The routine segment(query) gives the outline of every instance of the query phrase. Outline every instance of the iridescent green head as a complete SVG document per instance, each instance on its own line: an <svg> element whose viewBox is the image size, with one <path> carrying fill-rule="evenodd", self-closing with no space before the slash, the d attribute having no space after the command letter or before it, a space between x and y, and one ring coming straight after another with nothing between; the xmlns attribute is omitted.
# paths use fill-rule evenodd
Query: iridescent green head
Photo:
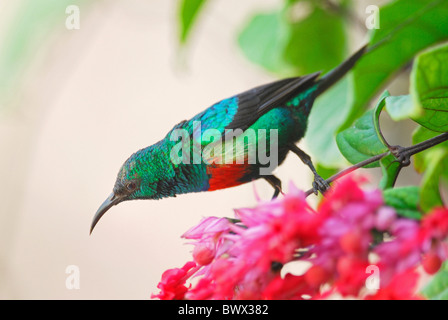
<svg viewBox="0 0 448 320"><path fill-rule="evenodd" d="M156 199L160 198L159 193L159 182L165 178L166 174L166 165L160 161L159 152L158 148L154 145L136 152L128 159L125 162L120 169L112 192L99 208L96 213L93 219L90 232L92 232L95 226L101 218L111 207L124 201L140 199Z"/></svg>
<svg viewBox="0 0 448 320"><path fill-rule="evenodd" d="M118 197L124 198L124 200L147 199L152 199L157 198L157 186L161 176L160 171L163 170L154 153L153 148L149 147L134 154L122 165L119 172L112 192Z"/></svg>

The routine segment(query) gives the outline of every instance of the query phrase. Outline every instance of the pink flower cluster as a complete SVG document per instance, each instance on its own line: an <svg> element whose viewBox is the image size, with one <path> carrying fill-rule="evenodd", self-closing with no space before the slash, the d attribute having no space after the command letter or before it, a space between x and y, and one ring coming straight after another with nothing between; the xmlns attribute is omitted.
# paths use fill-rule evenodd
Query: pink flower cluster
<svg viewBox="0 0 448 320"><path fill-rule="evenodd" d="M189 230L183 236L193 244L193 261L186 263L184 267L167 270L158 286L161 292L152 298L169 299L321 299L333 294L368 299L409 299L420 298L415 294L419 274L416 269L420 266L429 274L435 273L448 256L447 238L448 234L448 209L438 208L429 213L420 221L399 217L394 209L384 205L381 190L364 190L361 186L363 182L358 179L346 178L337 183L328 193L315 211L306 202L304 193L291 185L289 192L283 198L263 203L254 208L236 210L234 219L211 217L204 218L197 226ZM284 265L293 261L305 261L311 266L299 275L288 274L282 275L280 271ZM366 289L370 266L375 266L379 271L379 289L373 292Z"/></svg>

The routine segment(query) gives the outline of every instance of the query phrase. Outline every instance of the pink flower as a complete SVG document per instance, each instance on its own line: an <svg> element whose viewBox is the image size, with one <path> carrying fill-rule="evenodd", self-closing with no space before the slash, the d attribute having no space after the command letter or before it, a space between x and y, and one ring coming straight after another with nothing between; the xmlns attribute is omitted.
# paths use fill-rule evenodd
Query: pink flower
<svg viewBox="0 0 448 320"><path fill-rule="evenodd" d="M263 299L272 300L292 300L303 299L306 297L310 298L312 294L316 294L314 289L309 287L303 276L295 276L291 274L286 274L284 278L277 276L269 283L263 291L262 296Z"/></svg>
<svg viewBox="0 0 448 320"><path fill-rule="evenodd" d="M193 251L193 255L194 261L200 265L207 265L211 263L215 257L216 253L216 246L214 243L208 242L204 242L206 243L200 243L196 244Z"/></svg>
<svg viewBox="0 0 448 320"><path fill-rule="evenodd" d="M383 284L387 284L398 274L415 267L421 263L426 271L430 274L437 272L441 265L442 261L448 257L448 251L446 242L444 241L448 236L448 210L443 208L438 208L427 214L423 218L420 224L417 221L403 218L395 220L390 226L389 231L392 237L392 240L381 243L374 250L380 258L381 280Z"/></svg>
<svg viewBox="0 0 448 320"><path fill-rule="evenodd" d="M379 190L368 191L362 190L357 181L350 178L341 180L327 195L319 207L319 213L327 217L319 229L320 240L311 251L315 256L309 260L316 266L321 266L330 277L335 283L335 286L342 295L355 295L363 288L367 275L365 271L369 264L368 257L370 246L373 240L371 231L375 226L379 214L384 211L382 196Z"/></svg>
<svg viewBox="0 0 448 320"><path fill-rule="evenodd" d="M440 268L442 264L442 261L439 256L436 252L432 252L430 251L423 256L422 260L422 264L423 268L427 273L432 275L433 274L437 273Z"/></svg>
<svg viewBox="0 0 448 320"><path fill-rule="evenodd" d="M316 264L310 267L306 272L304 276L305 280L310 287L313 288L319 288L322 284L326 283L330 279L331 275L326 269Z"/></svg>
<svg viewBox="0 0 448 320"><path fill-rule="evenodd" d="M448 258L448 245L445 240L448 236L448 209L444 208L436 208L423 217L419 236L421 243L421 247L425 254L423 258L423 266L426 272L430 274L436 273L440 268L442 262Z"/></svg>
<svg viewBox="0 0 448 320"><path fill-rule="evenodd" d="M378 265L381 271L381 283L386 286L396 274L414 267L419 263L421 255L418 239L419 226L417 221L408 219L397 219L390 227L389 232L392 237L392 239L379 244L373 251L379 256L380 261Z"/></svg>
<svg viewBox="0 0 448 320"><path fill-rule="evenodd" d="M215 257L218 257L226 252L231 244L223 235L227 234L230 230L230 226L231 224L227 218L208 217L201 220L199 224L186 232L182 236L183 238L195 240L194 244L193 257L196 263L200 265L207 265L211 263Z"/></svg>
<svg viewBox="0 0 448 320"><path fill-rule="evenodd" d="M430 236L436 239L441 240L445 239L448 235L448 209L444 208L436 208L422 218L422 231L426 236Z"/></svg>
<svg viewBox="0 0 448 320"><path fill-rule="evenodd" d="M343 296L349 296L347 295L357 296L360 290L365 286L365 282L368 275L366 272L366 268L368 267L369 263L366 259L362 259L354 257L346 256L342 256L337 262L337 268L336 266L337 273L334 286Z"/></svg>
<svg viewBox="0 0 448 320"><path fill-rule="evenodd" d="M418 275L414 270L421 264L427 273L434 274L448 255L447 239L448 235L448 209L438 208L429 213L420 221L397 216L395 210L384 205L381 191L377 189L369 190L363 189L360 184L366 180L349 177L339 181L326 195L316 211L310 208L306 202L304 193L291 185L290 190L284 197L249 208L235 210L235 219L211 217L205 218L183 235L193 246L193 262L189 262L181 268L166 270L158 286L160 293L152 296L162 299L322 299L334 294L363 298L363 289L368 276L367 267L372 264L372 255L380 271L380 289L374 294L368 295L366 299L414 299ZM282 278L279 272L284 264L296 260L308 261L312 266L301 275L288 274ZM197 280L194 286L185 284L194 276ZM388 235L386 240L381 238L382 233Z"/></svg>
<svg viewBox="0 0 448 320"><path fill-rule="evenodd" d="M197 270L195 262L187 262L182 268L178 268L170 269L166 271L162 274L162 278L161 282L156 286L160 289L160 293L156 295L152 294L151 298L158 298L162 300L178 300L183 299L185 294L189 289L184 285L187 279Z"/></svg>
<svg viewBox="0 0 448 320"><path fill-rule="evenodd" d="M191 300L207 300L212 299L213 296L215 291L215 286L211 278L201 278L198 282L195 287L191 289L186 293L185 298Z"/></svg>
<svg viewBox="0 0 448 320"><path fill-rule="evenodd" d="M389 230L389 229L396 219L396 214L394 209L390 207L381 207L378 211L375 218L375 228L379 231L384 231Z"/></svg>
<svg viewBox="0 0 448 320"><path fill-rule="evenodd" d="M235 255L244 256L246 261L253 263L255 268L259 268L260 272L265 272L269 271L273 262L284 264L285 263L292 260L296 249L308 246L316 242L318 238L318 229L322 222L321 216L310 208L306 203L304 193L298 190L291 185L289 194L283 199L260 205L252 209L242 209L236 210L236 215L244 226L233 226L232 229L238 236L238 240L229 251Z"/></svg>
<svg viewBox="0 0 448 320"><path fill-rule="evenodd" d="M422 243L421 243L423 251L433 251L439 256L441 260L447 260L448 254L447 243L443 241L448 238L448 209L444 208L436 208L429 213L423 217L421 224L420 238Z"/></svg>
<svg viewBox="0 0 448 320"><path fill-rule="evenodd" d="M379 289L375 294L366 296L365 299L368 300L412 300L421 299L415 292L419 275L414 269L409 269L407 270L395 275L388 285Z"/></svg>
<svg viewBox="0 0 448 320"><path fill-rule="evenodd" d="M228 218L209 217L205 217L207 218L203 218L197 226L193 227L183 234L181 237L188 239L192 239L201 240L210 238L214 238L220 233L229 231L229 226L230 224Z"/></svg>

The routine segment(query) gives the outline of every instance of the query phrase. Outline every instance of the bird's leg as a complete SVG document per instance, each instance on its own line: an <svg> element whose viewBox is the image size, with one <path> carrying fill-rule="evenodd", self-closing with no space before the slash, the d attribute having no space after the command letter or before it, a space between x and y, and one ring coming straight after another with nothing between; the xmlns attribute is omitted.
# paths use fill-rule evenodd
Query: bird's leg
<svg viewBox="0 0 448 320"><path fill-rule="evenodd" d="M301 160L305 164L310 168L314 175L314 179L313 184L314 194L318 195L318 191L319 191L323 194L328 190L330 186L329 185L317 172L313 164L312 163L310 156L294 144L292 142L289 146L289 149L297 155L298 155Z"/></svg>
<svg viewBox="0 0 448 320"><path fill-rule="evenodd" d="M265 175L267 176L263 176L263 177L275 190L274 194L272 198L273 199L277 198L280 192L282 192L281 181L280 179L273 175Z"/></svg>

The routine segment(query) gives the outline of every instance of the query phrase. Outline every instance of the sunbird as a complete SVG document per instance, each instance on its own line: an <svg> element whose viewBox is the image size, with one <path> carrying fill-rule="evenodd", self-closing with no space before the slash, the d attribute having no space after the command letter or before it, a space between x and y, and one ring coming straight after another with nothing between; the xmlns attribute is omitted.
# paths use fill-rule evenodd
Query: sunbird
<svg viewBox="0 0 448 320"><path fill-rule="evenodd" d="M363 46L344 62L321 77L319 72L299 77L288 78L262 85L217 102L189 120L181 121L160 141L133 154L126 160L120 169L112 192L96 212L91 225L90 234L103 215L113 206L127 200L146 199L159 199L187 193L209 191L233 187L262 178L272 185L275 191L273 197L277 197L281 191L281 182L271 171L283 162L290 151L296 154L311 170L314 175L313 191L324 193L329 187L325 180L318 175L309 156L296 145L305 134L309 115L315 99L345 75L366 51L367 46Z"/></svg>

